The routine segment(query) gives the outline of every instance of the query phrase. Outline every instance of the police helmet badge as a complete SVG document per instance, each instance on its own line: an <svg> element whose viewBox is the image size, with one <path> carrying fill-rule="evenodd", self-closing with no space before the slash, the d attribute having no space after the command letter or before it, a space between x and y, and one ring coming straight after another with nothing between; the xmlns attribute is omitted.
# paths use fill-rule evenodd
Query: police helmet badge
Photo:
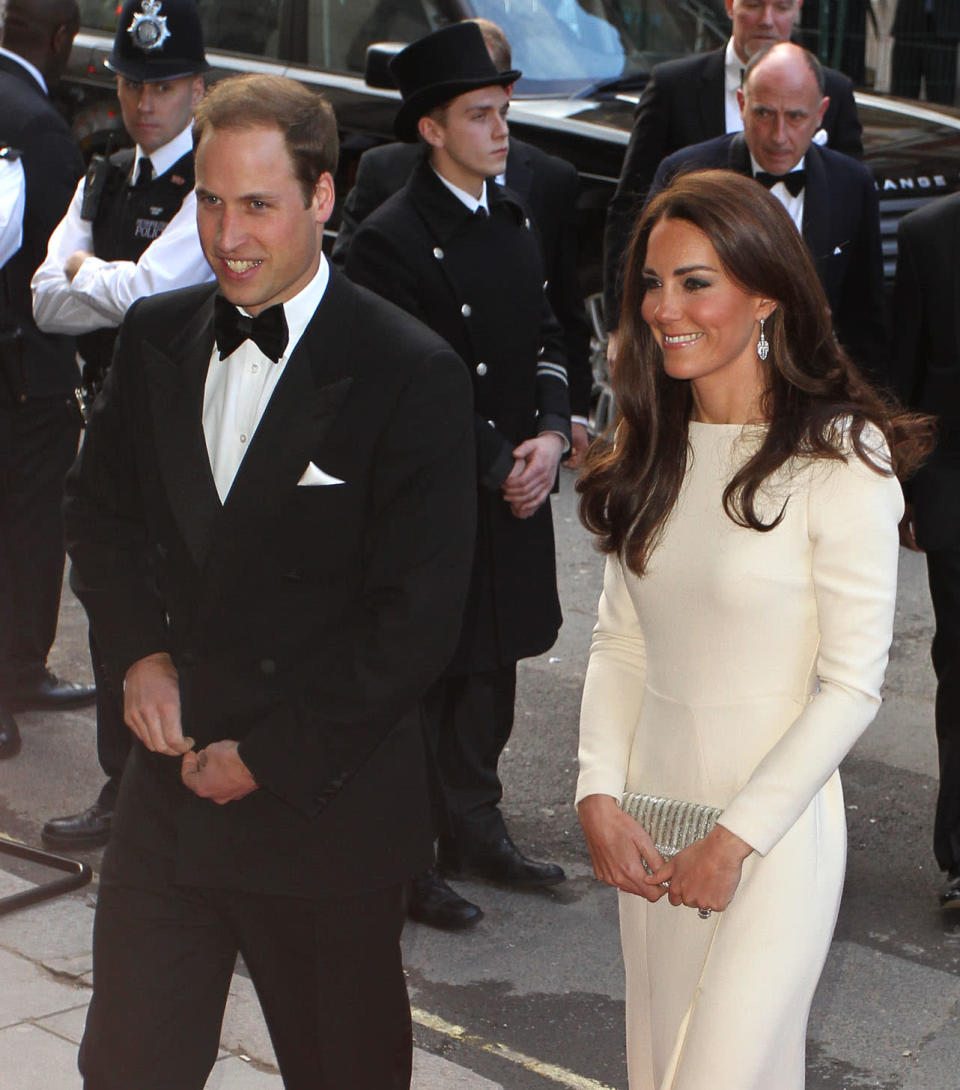
<svg viewBox="0 0 960 1090"><path fill-rule="evenodd" d="M131 23L127 31L135 45L147 52L159 49L170 36L166 16L160 14L162 6L161 0L141 0L141 12L133 14Z"/></svg>

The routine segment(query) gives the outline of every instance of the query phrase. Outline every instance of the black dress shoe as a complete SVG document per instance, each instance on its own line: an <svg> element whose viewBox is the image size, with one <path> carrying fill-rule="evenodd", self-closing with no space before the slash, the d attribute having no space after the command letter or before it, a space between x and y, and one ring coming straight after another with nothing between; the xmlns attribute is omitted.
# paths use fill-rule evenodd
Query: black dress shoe
<svg viewBox="0 0 960 1090"><path fill-rule="evenodd" d="M68 848L78 848L97 847L106 844L109 838L112 826L113 812L96 803L81 813L51 819L44 824L41 835L44 842L53 846Z"/></svg>
<svg viewBox="0 0 960 1090"><path fill-rule="evenodd" d="M462 930L475 926L484 915L481 909L458 894L442 879L436 869L432 868L410 880L408 887L407 916L413 920L444 930Z"/></svg>
<svg viewBox="0 0 960 1090"><path fill-rule="evenodd" d="M96 702L96 685L82 685L61 679L45 668L41 677L33 681L22 683L13 689L8 702L14 710L42 709L51 710L65 710L79 708L91 705Z"/></svg>
<svg viewBox="0 0 960 1090"><path fill-rule="evenodd" d="M21 748L21 738L17 724L12 714L0 706L0 759L12 758L18 754Z"/></svg>
<svg viewBox="0 0 960 1090"><path fill-rule="evenodd" d="M441 873L447 876L460 876L469 875L516 887L533 888L555 885L565 879L564 870L556 864L531 860L522 854L507 834L492 840L468 844L458 841L455 849L441 841L438 854L438 865Z"/></svg>
<svg viewBox="0 0 960 1090"><path fill-rule="evenodd" d="M939 898L941 908L948 911L952 914L960 910L960 873L956 874L952 874Z"/></svg>

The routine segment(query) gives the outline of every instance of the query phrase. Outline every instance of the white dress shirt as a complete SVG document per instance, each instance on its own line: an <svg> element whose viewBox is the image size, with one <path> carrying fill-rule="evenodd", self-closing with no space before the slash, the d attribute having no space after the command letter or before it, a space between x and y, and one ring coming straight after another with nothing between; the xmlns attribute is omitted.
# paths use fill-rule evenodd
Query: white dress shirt
<svg viewBox="0 0 960 1090"><path fill-rule="evenodd" d="M737 54L731 37L728 42L725 54L725 90L724 94L725 110L725 133L734 133L743 131L743 123L736 92L741 85L743 70L745 66Z"/></svg>
<svg viewBox="0 0 960 1090"><path fill-rule="evenodd" d="M25 177L21 160L0 159L0 269L18 251L22 242L22 228L25 203Z"/></svg>
<svg viewBox="0 0 960 1090"><path fill-rule="evenodd" d="M472 213L476 213L477 209L481 207L489 215L489 209L487 195L486 181L483 182L480 197L478 198L452 183L436 170L433 171L445 187L463 203Z"/></svg>
<svg viewBox="0 0 960 1090"><path fill-rule="evenodd" d="M186 196L181 207L159 237L148 246L138 261L105 261L92 255L84 260L72 282L65 276L65 263L77 250L94 252L92 223L80 218L85 182L81 180L66 214L49 239L47 257L35 273L31 283L35 321L40 329L52 333L77 334L119 325L130 306L141 297L213 280L213 273L203 255L196 225L196 198L193 189ZM181 133L150 156L155 178L167 172L181 157L192 150L192 122ZM136 176L143 150L136 148L132 177Z"/></svg>
<svg viewBox="0 0 960 1090"><path fill-rule="evenodd" d="M215 345L205 381L202 417L202 423L211 469L221 502L225 502L240 465L288 361L324 295L329 279L329 265L323 255L314 278L297 294L282 305L289 335L285 352L275 364L252 340L246 340L229 356L221 361Z"/></svg>
<svg viewBox="0 0 960 1090"><path fill-rule="evenodd" d="M783 206L790 216L798 231L802 236L805 189L802 190L794 197L783 183L778 182L770 188L770 192ZM754 175L763 170L762 166L757 162L751 153L750 157L752 169ZM792 169L796 171L805 169L805 155Z"/></svg>

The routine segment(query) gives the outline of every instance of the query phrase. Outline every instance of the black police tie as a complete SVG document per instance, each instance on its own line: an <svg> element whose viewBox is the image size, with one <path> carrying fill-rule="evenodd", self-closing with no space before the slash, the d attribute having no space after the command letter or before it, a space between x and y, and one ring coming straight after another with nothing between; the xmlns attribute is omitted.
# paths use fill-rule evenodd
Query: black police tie
<svg viewBox="0 0 960 1090"><path fill-rule="evenodd" d="M264 355L277 363L283 354L288 340L288 332L282 304L276 304L266 309L254 318L242 313L219 293L215 298L214 333L220 361L230 355L247 339L252 340Z"/></svg>
<svg viewBox="0 0 960 1090"><path fill-rule="evenodd" d="M149 185L153 178L153 166L151 160L146 156L142 156L139 162L138 176L133 187L138 190Z"/></svg>
<svg viewBox="0 0 960 1090"><path fill-rule="evenodd" d="M755 179L769 189L778 183L783 183L792 196L796 197L804 189L806 179L805 170L800 169L783 175L775 175L761 170L754 175Z"/></svg>

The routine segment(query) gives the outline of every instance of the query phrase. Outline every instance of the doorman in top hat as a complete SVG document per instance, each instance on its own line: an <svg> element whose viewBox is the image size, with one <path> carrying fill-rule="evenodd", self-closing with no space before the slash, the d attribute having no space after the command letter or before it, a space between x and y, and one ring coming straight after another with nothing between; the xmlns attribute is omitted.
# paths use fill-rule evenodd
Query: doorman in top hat
<svg viewBox="0 0 960 1090"><path fill-rule="evenodd" d="M525 858L509 838L499 807L502 791L496 765L512 729L517 660L542 653L554 643L561 619L556 583L553 528L548 498L570 436L569 401L562 334L546 299L541 252L532 220L515 193L488 181L502 172L508 151L507 87L521 75L517 70L498 71L476 24L466 22L446 27L410 45L392 60L391 69L404 98L394 128L401 141L423 140L430 148L403 188L361 223L346 256L346 273L423 320L456 349L471 373L474 388L478 527L471 585L457 651L450 666L426 696L426 721L439 775L444 814L439 821L438 867L412 882L408 913L414 918L442 928L470 927L481 917L481 910L455 893L441 877L467 873L519 887L545 886L563 880L561 867Z"/></svg>
<svg viewBox="0 0 960 1090"><path fill-rule="evenodd" d="M83 380L88 398L99 389L111 360L119 325L128 308L140 297L213 280L213 274L203 255L197 230L192 137L193 110L204 92L202 73L208 70L195 0L127 0L120 15L113 51L104 63L116 74L117 93L125 128L135 146L96 160L80 183L66 214L50 238L46 259L32 278L34 312L38 327L49 332L77 334L78 350L84 361ZM131 733L123 721L122 695L109 689L95 635L91 631L91 653L97 688L97 755L108 778L95 802L83 812L54 818L43 825L44 841L66 849L104 844L109 835L119 782L130 746Z"/></svg>

